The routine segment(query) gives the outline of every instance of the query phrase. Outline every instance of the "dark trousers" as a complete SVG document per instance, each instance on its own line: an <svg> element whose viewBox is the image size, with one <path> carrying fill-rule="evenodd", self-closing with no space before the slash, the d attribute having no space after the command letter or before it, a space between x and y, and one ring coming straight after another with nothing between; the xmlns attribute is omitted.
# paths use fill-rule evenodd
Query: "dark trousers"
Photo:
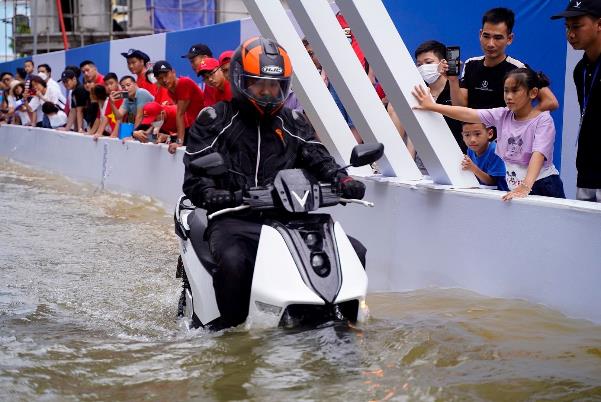
<svg viewBox="0 0 601 402"><path fill-rule="evenodd" d="M557 175L552 175L536 181L535 181L532 187L532 190L530 194L535 195L545 196L559 198L565 198L565 195L561 178Z"/></svg>
<svg viewBox="0 0 601 402"><path fill-rule="evenodd" d="M213 285L222 319L227 326L234 326L244 322L248 314L250 294L254 267L262 223L262 218L252 218L222 217L209 225L206 232L208 237L210 250L219 266L218 271L213 276ZM366 249L358 240L348 237L365 268Z"/></svg>

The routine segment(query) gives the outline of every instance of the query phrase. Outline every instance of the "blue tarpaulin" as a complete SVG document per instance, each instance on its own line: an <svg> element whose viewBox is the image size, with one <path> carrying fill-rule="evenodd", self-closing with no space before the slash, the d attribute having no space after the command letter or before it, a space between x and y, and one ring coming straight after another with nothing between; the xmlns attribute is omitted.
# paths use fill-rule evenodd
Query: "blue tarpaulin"
<svg viewBox="0 0 601 402"><path fill-rule="evenodd" d="M155 32L163 32L194 28L215 24L215 0L146 0L147 9L152 13L153 28Z"/></svg>

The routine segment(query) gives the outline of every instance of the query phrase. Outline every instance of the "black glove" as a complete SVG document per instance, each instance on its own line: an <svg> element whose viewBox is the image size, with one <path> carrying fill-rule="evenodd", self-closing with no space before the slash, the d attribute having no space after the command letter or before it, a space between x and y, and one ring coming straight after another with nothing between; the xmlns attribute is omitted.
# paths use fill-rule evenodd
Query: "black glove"
<svg viewBox="0 0 601 402"><path fill-rule="evenodd" d="M338 180L338 185L343 198L352 199L360 199L364 198L366 186L360 181L354 179L350 176L340 176Z"/></svg>
<svg viewBox="0 0 601 402"><path fill-rule="evenodd" d="M202 194L202 200L201 207L205 209L210 211L214 211L230 207L233 207L240 203L236 199L235 195L231 192L227 190L211 188L205 189Z"/></svg>

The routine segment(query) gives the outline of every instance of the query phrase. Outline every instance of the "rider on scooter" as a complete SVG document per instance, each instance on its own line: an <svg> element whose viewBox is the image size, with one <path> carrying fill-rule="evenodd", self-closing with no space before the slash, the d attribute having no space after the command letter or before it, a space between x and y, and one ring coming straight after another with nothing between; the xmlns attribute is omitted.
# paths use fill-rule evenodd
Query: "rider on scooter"
<svg viewBox="0 0 601 402"><path fill-rule="evenodd" d="M184 158L185 172L183 191L194 204L211 212L241 204L241 197L235 193L246 187L263 186L272 183L277 173L283 169L304 168L319 180L326 182L336 181L344 198L361 199L365 192L365 185L342 172L325 147L316 139L314 129L301 113L282 107L289 94L292 68L288 54L279 44L270 39L255 37L245 41L235 52L230 65L230 79L234 98L229 102L221 102L202 110L190 131L190 138ZM264 212L241 211L211 219L205 233L211 251L220 268L212 277L223 327L234 326L246 321L254 265L262 223L270 215ZM197 158L212 152L221 152L229 169L238 173L217 178L200 176L192 173L189 164ZM350 239L364 266L366 249L356 240Z"/></svg>

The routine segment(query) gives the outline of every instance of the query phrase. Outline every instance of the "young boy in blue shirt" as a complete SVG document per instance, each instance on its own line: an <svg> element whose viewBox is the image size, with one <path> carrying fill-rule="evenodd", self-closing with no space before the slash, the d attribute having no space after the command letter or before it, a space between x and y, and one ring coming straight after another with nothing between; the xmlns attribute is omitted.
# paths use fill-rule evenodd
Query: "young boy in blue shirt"
<svg viewBox="0 0 601 402"><path fill-rule="evenodd" d="M495 152L496 146L496 142L491 142L494 133L492 128L487 128L481 123L463 123L462 130L463 140L468 148L467 152L462 161L462 169L472 171L482 185L496 186L498 190L508 191L505 179L506 171L505 165L503 161Z"/></svg>

